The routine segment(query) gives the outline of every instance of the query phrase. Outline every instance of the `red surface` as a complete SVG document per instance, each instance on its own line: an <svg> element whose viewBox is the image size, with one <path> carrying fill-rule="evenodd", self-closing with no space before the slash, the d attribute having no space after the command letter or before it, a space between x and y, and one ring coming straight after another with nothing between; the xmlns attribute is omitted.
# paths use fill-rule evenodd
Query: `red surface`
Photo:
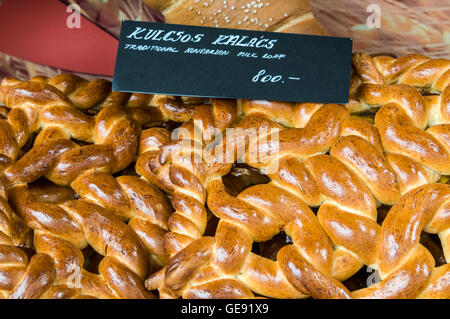
<svg viewBox="0 0 450 319"><path fill-rule="evenodd" d="M74 12L66 12L67 7L57 0L4 0L0 7L0 51L19 58L41 64L76 72L112 76L114 69L118 40L95 25L85 18L81 17L81 28L67 28L66 20Z"/></svg>

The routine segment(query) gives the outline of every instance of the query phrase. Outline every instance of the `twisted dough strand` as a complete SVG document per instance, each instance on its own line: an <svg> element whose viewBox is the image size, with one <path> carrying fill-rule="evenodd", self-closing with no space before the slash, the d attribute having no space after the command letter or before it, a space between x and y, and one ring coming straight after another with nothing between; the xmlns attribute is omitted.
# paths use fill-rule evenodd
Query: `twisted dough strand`
<svg viewBox="0 0 450 319"><path fill-rule="evenodd" d="M6 190L3 181L0 181L1 191L0 203L1 207L0 214L0 271L2 279L0 283L0 298L6 298L10 297L23 298L31 297L42 294L53 282L55 275L55 271L53 262L50 257L43 254L34 256L29 263L26 253L14 245L14 226L12 216L14 213L8 204Z"/></svg>
<svg viewBox="0 0 450 319"><path fill-rule="evenodd" d="M354 98L349 105L350 109L360 109L364 110L376 107L380 107L375 117L375 124L379 132L386 157L398 176L402 193L424 184L437 181L441 175L450 175L450 62L446 60L433 60L419 56L406 56L397 60L387 57L370 57L363 54L359 54L354 56L354 65L363 83L355 90ZM383 75L400 82L431 89L440 94L429 96L422 96L415 88L401 84L390 85L382 84ZM419 82L417 74L423 74L423 82ZM396 76L387 76L395 72Z"/></svg>
<svg viewBox="0 0 450 319"><path fill-rule="evenodd" d="M33 175L47 174L47 178L60 185L68 185L83 171L87 168L92 168L115 172L125 168L134 158L137 148L140 125L146 125L154 121L164 121L169 119L170 115L181 110L167 112L168 116L157 108L149 106L151 96L140 94L132 94L117 92L111 92L109 82L104 80L86 81L74 75L63 74L51 79L39 77L26 82L3 80L1 89L5 104L11 109L10 114L15 110L19 110L26 106L38 113L33 130L43 128L35 140L35 147L21 158L18 162L5 170L5 174L10 183L23 182L33 179ZM102 107L96 118L88 116L79 110L93 107ZM71 138L89 143L96 143L94 145L77 146L74 142L67 141ZM33 160L41 165L26 169ZM158 110L159 114L153 110Z"/></svg>
<svg viewBox="0 0 450 319"><path fill-rule="evenodd" d="M450 252L448 244L450 240L448 217L450 210L450 185L444 184L428 184L412 190L403 196L391 210L382 224L379 245L380 245L376 263L380 272L381 282L366 288L354 292L353 296L359 298L439 298L448 299L450 295L450 283L448 279L450 275ZM435 262L429 251L419 243L420 233L424 230L439 235L447 264L435 268Z"/></svg>
<svg viewBox="0 0 450 319"><path fill-rule="evenodd" d="M1 132L0 141L1 166L2 170L9 166L17 158L20 148L26 143L32 132L36 131L40 126L40 112L48 108L56 106L63 107L67 107L70 103L62 93L53 87L33 82L27 83L12 79L7 78L2 80L0 87L0 101L11 109L8 114L6 120L0 119Z"/></svg>
<svg viewBox="0 0 450 319"><path fill-rule="evenodd" d="M17 247L16 238L15 222L13 217L15 214L10 207L6 199L7 198L6 189L3 181L0 181L1 194L0 201L1 205L0 216L0 273L2 279L0 283L0 299L5 298L21 299L38 298L45 298L49 299L58 298L89 298L90 296L81 294L79 290L71 288L66 285L55 283L56 277L56 270L54 261L50 256L44 253L38 253L33 255L30 260L26 253L21 249Z"/></svg>
<svg viewBox="0 0 450 319"><path fill-rule="evenodd" d="M101 207L83 200L71 200L61 204L46 203L37 201L26 185L16 185L10 188L10 200L13 207L34 231L34 243L36 251L51 256L55 263L56 271L56 277L55 282L76 289L84 294L101 298L112 298L116 297L129 298L145 298L149 296L142 285L141 279L147 272L147 257L145 249L135 233L115 215ZM85 248L89 243L98 253L105 256L99 266L99 276L83 269L84 258L81 249Z"/></svg>
<svg viewBox="0 0 450 319"><path fill-rule="evenodd" d="M107 209L124 221L128 221L128 225L132 228L141 240L149 254L149 265L151 273L167 264L168 259L163 246L163 239L164 235L168 229L168 220L172 210L170 205L164 196L160 191L144 180L134 176L122 176L115 178L110 174L99 172L95 172L81 176L72 183L73 189L85 200L94 203Z"/></svg>
<svg viewBox="0 0 450 319"><path fill-rule="evenodd" d="M182 138L170 143L168 131L151 129L143 133L141 143L141 154L137 160L136 171L172 195L171 202L175 210L169 219L169 232L165 235L164 246L167 253L172 256L194 240L202 236L206 227L207 215L204 205L206 200L205 186L209 177L207 162L201 157L198 163L192 160L197 156L201 156L215 130L223 131L234 122L237 113L235 103L230 100L213 100L211 105L201 104L194 106L192 114L192 120L185 123L181 126ZM203 135L196 137L195 129Z"/></svg>

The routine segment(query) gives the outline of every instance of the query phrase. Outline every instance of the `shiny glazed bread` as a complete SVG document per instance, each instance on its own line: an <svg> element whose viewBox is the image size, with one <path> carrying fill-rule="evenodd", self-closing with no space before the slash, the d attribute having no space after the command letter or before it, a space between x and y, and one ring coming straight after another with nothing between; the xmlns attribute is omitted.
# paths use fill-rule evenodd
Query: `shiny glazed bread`
<svg viewBox="0 0 450 319"><path fill-rule="evenodd" d="M0 289L3 297L16 298L63 298L86 297L109 298L152 298L153 294L145 290L142 280L151 272L167 263L167 256L162 245L163 236L168 228L167 221L172 209L164 194L145 180L136 176L120 176L116 178L112 175L128 167L137 155L142 126L154 125L172 119L181 121L190 119L196 107L180 103L174 106L158 100L162 97L111 92L109 82L103 80L87 81L72 75L64 74L51 79L40 77L24 82L5 78L1 84L1 101L10 110L5 118L0 120L4 129L1 139L3 162L2 179L3 191L1 263L0 268L6 279ZM76 193L76 199L58 196L52 189L47 197L29 185L43 176L59 186L70 186ZM88 246L104 257L98 265L98 271L94 273L86 269L84 253ZM25 233L31 230L33 234L32 246L36 252L29 262L27 256L17 246L23 246L19 230ZM30 149L20 154L22 148L34 132L38 132ZM26 226L13 222L16 214L21 220Z"/></svg>
<svg viewBox="0 0 450 319"><path fill-rule="evenodd" d="M353 57L351 99L348 105L182 98L111 92L110 83L103 80L87 81L67 73L53 78L36 77L27 82L4 78L0 86L0 100L7 107L0 122L1 193L0 200L0 270L4 279L0 283L0 295L5 298L247 298L258 296L281 298L417 298L449 298L449 264L435 265L435 258L419 241L421 231L438 235L448 263L450 186L443 183L450 174L450 62L414 55L396 58L355 53ZM219 150L224 151L243 146L247 151L242 158L221 162L220 151L198 163L191 162L195 153L209 149L214 129L225 134L230 127L247 131L264 127L273 131L256 136L256 140L232 139ZM238 159L267 175L271 182L251 186L232 196L223 182ZM379 284L351 292L342 282L356 273L365 265L378 269L382 280ZM270 240L281 231L288 235L291 241L278 249L273 260L251 251L254 244ZM87 268L88 249L95 251L99 259L96 269ZM382 223L377 222L379 205L393 206ZM188 134L174 138L169 125L173 121ZM266 150L268 155L255 161L247 155L256 149ZM204 236L208 225L215 217L219 222L212 236ZM52 187L35 186L41 180L52 181ZM278 144L272 144L271 135L278 137ZM203 139L195 135L196 130L202 132Z"/></svg>
<svg viewBox="0 0 450 319"><path fill-rule="evenodd" d="M450 185L437 182L450 174L450 60L431 60L425 56L409 55L397 59L386 56L372 57L357 52L353 58L353 69L350 104L346 105L294 104L263 101L242 101L243 118L237 126L243 128L273 127L279 137L279 151L261 161L246 163L263 171L275 165L278 169L268 177L272 180L267 184L254 185L233 196L228 193L222 178L232 166L211 169L217 173L206 181L207 207L220 219L214 237L206 236L191 242L175 255L167 266L147 279L146 285L150 290L158 289L162 298L249 298L260 295L278 298L300 298L308 296L321 298L450 298L449 263L436 267L432 254L418 241L422 230L439 236L444 256L448 262L449 225L448 221ZM378 269L382 280L379 284L350 292L341 282L356 273L364 265ZM251 252L253 243L267 241L283 230L293 241L279 250L274 261ZM272 147L266 136L258 136L258 141L246 142L246 150L256 146L266 150ZM393 205L381 226L377 222L377 205ZM373 124L361 117L355 117L350 113L363 112L377 108ZM319 207L316 215L309 207Z"/></svg>

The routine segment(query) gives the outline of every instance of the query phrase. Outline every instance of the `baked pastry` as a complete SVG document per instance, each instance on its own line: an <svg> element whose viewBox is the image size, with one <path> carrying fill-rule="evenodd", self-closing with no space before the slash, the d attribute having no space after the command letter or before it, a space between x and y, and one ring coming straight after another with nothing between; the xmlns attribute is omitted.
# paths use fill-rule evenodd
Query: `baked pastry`
<svg viewBox="0 0 450 319"><path fill-rule="evenodd" d="M141 127L174 118L191 117L184 107L149 106L151 95L111 92L111 84L105 80L86 81L76 76L64 74L51 79L40 77L24 82L5 78L1 84L1 100L10 110L6 119L2 119L1 152L3 157L2 218L2 241L0 267L6 278L0 289L2 297L19 298L63 298L86 297L109 298L147 298L155 297L144 288L143 281L149 270L158 269L168 261L162 246L162 238L168 227L167 220L172 209L161 192L143 179L133 176L121 176L115 179L111 174L125 169L134 159L137 152ZM48 200L48 196L41 196L28 185L42 176L60 186L71 186L76 192L78 199ZM27 256L14 246L23 246L15 238L13 220L14 215L5 198L34 234L33 247L36 253L29 262ZM96 266L98 273L91 272L84 268L84 251L88 245L105 258ZM39 131L31 148L19 157L19 151L33 132Z"/></svg>
<svg viewBox="0 0 450 319"><path fill-rule="evenodd" d="M236 101L214 99L211 105L200 105L192 112L192 120L184 123L180 128L185 130L185 134L175 141L169 140L170 133L164 129L149 129L143 136L145 146L141 147L142 154L138 158L136 165L136 171L144 176L154 184L171 194L171 203L175 211L170 217L168 223L171 232L165 235L164 242L165 251L172 256L190 243L204 234L207 222L207 215L205 204L207 195L205 186L208 180L217 174L210 170L210 164L202 156L199 162L194 161L197 152L203 153L205 147L212 142L214 130L222 132L234 123L237 116L237 106ZM152 140L157 139L160 145L155 145L146 141L148 138ZM201 134L196 134L194 129L198 129ZM168 137L165 141L158 136ZM185 145L194 146L185 149Z"/></svg>
<svg viewBox="0 0 450 319"><path fill-rule="evenodd" d="M0 270L6 279L0 285L0 296L7 298L206 298L248 298L259 296L282 298L361 298L450 298L449 263L435 264L436 258L419 241L421 231L439 235L445 261L449 258L449 233L447 217L450 207L450 185L444 183L450 172L450 61L411 55L397 59L386 56L372 57L357 52L353 58L351 101L348 105L187 98L111 92L111 84L103 80L87 81L67 73L53 78L36 77L27 82L4 78L0 86L0 100L6 107L0 126L0 152L2 177L0 182ZM232 194L225 181L235 161L241 161L267 175L268 180ZM343 283L365 265L379 269L382 282L353 292ZM269 241L281 231L287 240L262 256L254 249L255 243ZM229 135L227 128L241 129L243 135L225 139L221 148L214 140L214 132ZM243 156L226 161L229 151L242 147L246 151ZM380 204L391 208L383 222L378 213ZM255 140L245 138L248 131L260 128ZM263 149L264 157L252 158L249 154ZM196 163L199 153L209 155Z"/></svg>
<svg viewBox="0 0 450 319"><path fill-rule="evenodd" d="M387 56L373 57L356 53L353 60L352 99L348 105L295 104L263 101L242 101L242 110L245 115L237 126L245 130L264 127L274 129L279 139L278 150L267 136L259 135L256 140L245 139L246 163L263 171L275 166L276 170L269 174L270 183L251 186L234 197L227 192L222 178L232 166L211 164L210 174L206 184L207 207L220 219L214 237L204 236L192 242L172 258L168 266L148 278L145 285L151 290L158 289L162 298L248 298L260 295L279 298L299 298L309 296L317 298L432 298L450 298L448 278L450 271L449 263L436 267L431 253L418 242L422 230L439 235L444 255L448 263L449 236L448 220L450 188L449 184L435 183L450 173L450 105L449 100L450 60L432 60L423 56L411 55L395 59ZM370 287L351 292L340 282L356 273L364 264L379 269L382 281ZM274 261L251 252L253 243L267 241L281 231L285 231L292 242L279 250ZM351 116L350 112L360 112L378 107L373 124L360 117ZM377 208L380 204L393 206L381 226L377 222ZM253 147L268 151L264 160L250 161L248 155ZM418 88L435 95L422 96ZM319 207L316 216L308 206Z"/></svg>
<svg viewBox="0 0 450 319"><path fill-rule="evenodd" d="M142 278L167 264L168 258L163 246L163 238L168 229L169 217L173 210L163 193L146 181L145 176L160 186L151 175L146 175L148 165L143 162L151 149L169 141L170 133L159 127L141 131L141 127L157 125L167 121L186 122L183 128L192 126L193 120L202 119L206 132L212 125L225 126L232 121L225 112L236 113L235 102L214 100L211 107L203 99L145 95L111 92L111 83L104 80L87 81L71 74L63 74L53 78L36 77L27 82L7 78L2 81L0 88L2 102L10 110L0 122L4 130L1 135L3 164L2 168L4 205L2 217L2 239L9 250L5 250L0 268L10 278L1 290L3 297L20 298L150 298L155 296L144 289ZM16 246L25 246L25 234L33 233L32 247L36 252L28 263L28 257ZM124 175L116 177L111 175L122 171L134 161L139 152L137 171L142 177ZM97 265L85 267L87 246L96 251ZM44 176L55 185L36 190L35 182ZM77 198L67 197L56 185L71 187ZM29 151L22 149L34 132L38 132ZM17 213L22 220L13 221Z"/></svg>
<svg viewBox="0 0 450 319"><path fill-rule="evenodd" d="M253 30L309 34L322 35L326 35L327 33L314 17L308 0L286 0L280 1L258 0L252 1L242 0L145 0L143 1L152 8L161 11L168 23L195 25L213 27L231 28Z"/></svg>

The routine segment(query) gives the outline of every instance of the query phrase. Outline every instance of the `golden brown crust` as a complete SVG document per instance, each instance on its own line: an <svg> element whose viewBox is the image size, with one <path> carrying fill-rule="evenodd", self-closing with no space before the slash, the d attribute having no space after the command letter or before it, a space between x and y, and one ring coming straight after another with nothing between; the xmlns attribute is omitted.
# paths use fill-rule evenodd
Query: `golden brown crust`
<svg viewBox="0 0 450 319"><path fill-rule="evenodd" d="M175 211L170 217L168 222L170 231L165 235L164 246L167 253L172 256L185 247L194 240L202 236L206 226L207 216L205 208L206 193L205 189L206 181L215 174L210 169L207 161L201 157L197 164L193 159L204 151L204 147L212 141L208 138L214 136L215 130L223 131L228 127L233 124L237 116L237 106L235 101L229 100L213 99L210 104L195 104L191 106L190 116L182 120L189 120L180 127L181 136L175 141L170 141L168 132L161 129L147 129L141 137L140 154L136 164L136 172L172 195L171 203ZM199 141L194 133L195 128L202 132ZM167 100L163 103L168 104L171 100ZM183 105L178 108L183 109Z"/></svg>
<svg viewBox="0 0 450 319"><path fill-rule="evenodd" d="M314 17L308 0L263 1L259 0L250 2L242 0L225 1L213 0L202 1L190 0L144 0L149 6L163 13L168 23L183 24L216 27L271 31L323 35L328 34Z"/></svg>
<svg viewBox="0 0 450 319"><path fill-rule="evenodd" d="M450 171L450 150L448 146L448 132L450 128L449 108L448 99L450 79L450 61L440 59L434 60L418 55L409 55L396 59L386 56L371 57L362 53L356 53L353 59L353 63L355 70L353 78L359 78L359 85L353 92L349 108L363 110L376 107L380 107L375 116L375 125L380 134L383 150L399 178L400 186L403 194L407 191L424 183L436 182L440 175L448 175ZM433 96L422 96L416 88L433 93Z"/></svg>
<svg viewBox="0 0 450 319"><path fill-rule="evenodd" d="M248 163L253 166L266 167L279 160L281 165L272 183L252 186L234 197L228 194L220 178L212 178L207 185L208 207L220 220L216 233L216 241L212 249L215 254L220 253L220 257L209 261L214 269L221 269L225 272L209 272L207 280L208 284L204 283L205 275L190 281L190 285L182 292L170 290L171 278L164 278L161 289L166 296L191 296L191 290L195 291L198 283L203 291L210 286L210 297L221 297L212 292L221 290L216 287L226 273L228 278L232 274L236 289L244 282L252 291L274 297L303 297L308 294L318 295L320 291L330 296L340 291L342 297L350 297L349 292L335 279L331 278L333 263L333 245L310 209L301 200L306 198L318 205L325 200L336 207L348 206L352 216L355 211L371 220L376 220L376 205L372 194L367 186L342 163L329 156L314 154L326 152L338 141L343 122L349 119L348 111L343 107L335 104L310 108L309 120L303 128L278 128L280 152L276 157L269 157L266 162ZM308 279L300 285L290 274L288 268L283 268L284 256L281 251L276 263L250 253L251 242L256 241L265 241L277 234L282 229L291 237L300 256L296 265L304 271L312 271L323 277L323 282L317 286ZM246 129L264 126L267 118L264 113L268 110L268 104L264 101L264 107L258 111L252 110L238 126ZM243 242L242 253L238 255L234 252L241 244L237 239L221 240L233 233L246 233L248 238ZM326 183L340 184L345 190L343 197L343 189L333 195L333 188ZM303 105L295 106L287 113L289 117L296 111L303 112ZM223 258L230 264L231 269L223 265ZM339 270L347 276L351 275L348 270ZM304 233L311 234L306 237L299 235ZM348 179L353 180L353 184L348 184ZM353 266L349 271L358 271ZM349 136L341 137L344 142ZM187 258L176 255L178 259ZM228 280L226 284L230 285L232 281ZM247 138L245 144L251 143ZM305 190L313 192L305 194ZM153 277L150 281L155 285ZM322 204L321 209L327 205Z"/></svg>
<svg viewBox="0 0 450 319"><path fill-rule="evenodd" d="M438 233L442 236L448 236L448 224L442 216L448 214L448 208L446 204L450 195L450 186L442 184L429 184L412 190L402 197L389 213L382 226L380 248L377 262L383 282L355 292L355 296L367 298L398 298L429 297L448 298L450 294L450 288L446 279L448 275L448 264L434 269L435 262L429 251L420 244L417 237L424 228L433 233ZM448 248L443 244L444 254L448 257ZM400 281L408 284L399 286ZM442 283L436 286L437 281ZM432 223L433 220L440 221Z"/></svg>
<svg viewBox="0 0 450 319"><path fill-rule="evenodd" d="M163 247L163 237L168 228L168 219L170 214L173 210L164 195L157 189L142 179L134 176L122 176L115 178L110 174L98 172L99 173L86 174L79 177L72 184L73 189L85 200L106 208L122 220L127 221L129 226L134 230L150 254L150 259L149 264L152 269L158 269L167 263L167 257Z"/></svg>
<svg viewBox="0 0 450 319"><path fill-rule="evenodd" d="M166 103L167 97L117 92L111 92L111 83L105 80L100 79L89 82L77 76L70 74L61 74L51 79L44 77L33 78L26 82L8 78L3 79L0 85L0 93L1 102L10 110L6 120L0 120L1 131L0 136L0 168L5 169L14 162L19 152L34 131L42 129L37 139L37 144L49 138L72 138L86 142L100 144L111 143L116 149L125 147L125 151L120 154L114 154L120 160L115 164L117 169L122 169L126 161L125 154L134 153L126 149L127 145L119 145L118 143L127 143L137 132L136 122L144 126L169 120L180 120L180 115L187 116L186 107L171 103ZM102 111L94 118L85 114L82 110L101 107ZM117 139L119 134L122 138Z"/></svg>
<svg viewBox="0 0 450 319"><path fill-rule="evenodd" d="M425 56L414 54L405 55L397 59L390 56L379 56L373 57L361 52L353 54L353 64L358 74L365 83L378 84L405 84L425 90L432 90L442 92L450 83L448 71L450 68L450 61L443 59L432 59Z"/></svg>
<svg viewBox="0 0 450 319"><path fill-rule="evenodd" d="M35 247L37 251L45 253L52 257L56 264L57 281L78 289L79 293L95 296L100 298L111 297L126 297L130 298L151 296L143 288L141 278L147 274L147 255L143 245L134 231L111 212L97 205L81 200L69 200L62 204L56 204L37 201L26 186L17 185L10 189L11 202L16 210L27 223L31 227L35 229ZM84 259L80 250L88 244L100 254L105 255L108 261L102 261L99 275L90 274L82 268ZM94 286L91 277L97 277ZM114 281L110 281L109 275L114 277ZM136 282L141 282L141 289ZM161 242L162 235L158 234ZM125 284L129 282L128 289Z"/></svg>

